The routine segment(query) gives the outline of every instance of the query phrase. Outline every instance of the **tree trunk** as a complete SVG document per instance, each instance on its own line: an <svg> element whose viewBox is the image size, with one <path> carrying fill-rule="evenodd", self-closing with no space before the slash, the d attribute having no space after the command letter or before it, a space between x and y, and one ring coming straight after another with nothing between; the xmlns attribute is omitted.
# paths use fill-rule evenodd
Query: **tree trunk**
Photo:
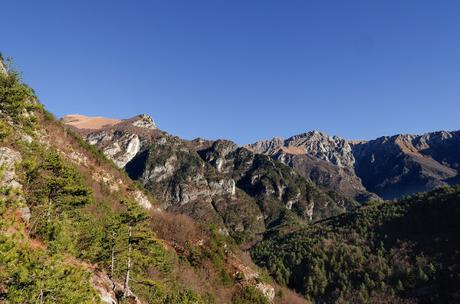
<svg viewBox="0 0 460 304"><path fill-rule="evenodd" d="M130 274L131 264L131 256L132 246L131 244L132 228L130 224L128 227L129 232L128 237L128 255L127 266L125 282L124 287L124 295L123 295L125 298L132 295L132 294L129 287Z"/></svg>
<svg viewBox="0 0 460 304"><path fill-rule="evenodd" d="M53 203L52 199L52 195L53 191L51 190L48 195L48 199L47 214L47 222L50 223L51 221L51 212Z"/></svg>
<svg viewBox="0 0 460 304"><path fill-rule="evenodd" d="M115 234L113 231L112 235L112 239L111 258L111 264L110 275L110 279L112 283L112 289L115 294L116 294L116 285L114 281L114 276L115 258Z"/></svg>

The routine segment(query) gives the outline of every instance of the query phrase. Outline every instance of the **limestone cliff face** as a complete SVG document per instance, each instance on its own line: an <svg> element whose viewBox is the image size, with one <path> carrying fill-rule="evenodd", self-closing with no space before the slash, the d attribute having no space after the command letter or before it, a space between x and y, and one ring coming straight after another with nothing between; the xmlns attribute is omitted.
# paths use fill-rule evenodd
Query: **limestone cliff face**
<svg viewBox="0 0 460 304"><path fill-rule="evenodd" d="M335 189L349 197L353 197L358 200L365 200L376 197L374 193L385 199L392 199L420 191L426 191L443 185L459 183L460 179L458 174L459 164L459 132L435 132L422 135L399 135L384 137L369 141L349 141L314 131L291 137L285 140L275 138L271 140L258 142L247 146L250 150L268 155L292 167L301 174L318 184Z"/></svg>
<svg viewBox="0 0 460 304"><path fill-rule="evenodd" d="M258 153L273 155L282 151L289 154L296 155L307 154L321 160L324 160L340 167L353 167L355 161L353 155L352 148L349 142L336 136L331 137L324 133L316 131L309 132L294 136L284 140L280 138L273 138L272 140L260 141L246 147Z"/></svg>

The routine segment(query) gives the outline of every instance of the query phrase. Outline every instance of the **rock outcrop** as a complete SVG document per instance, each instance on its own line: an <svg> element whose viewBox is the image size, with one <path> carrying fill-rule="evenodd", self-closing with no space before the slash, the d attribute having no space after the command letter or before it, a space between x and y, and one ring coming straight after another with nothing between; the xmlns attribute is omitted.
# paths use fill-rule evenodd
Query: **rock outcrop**
<svg viewBox="0 0 460 304"><path fill-rule="evenodd" d="M7 72L7 71L2 58L0 56L0 73L2 73L6 74Z"/></svg>
<svg viewBox="0 0 460 304"><path fill-rule="evenodd" d="M109 277L106 273L99 271L94 273L91 277L91 282L94 287L98 293L102 302L105 304L117 304L118 300L114 290L115 285L113 281Z"/></svg>
<svg viewBox="0 0 460 304"><path fill-rule="evenodd" d="M14 189L21 189L22 187L16 178L15 165L20 162L22 158L19 152L7 147L0 147L0 181L1 185Z"/></svg>
<svg viewBox="0 0 460 304"><path fill-rule="evenodd" d="M138 116L132 123L133 126L146 129L153 129L151 130L157 129L157 127L152 117L146 114L142 114Z"/></svg>
<svg viewBox="0 0 460 304"><path fill-rule="evenodd" d="M31 212L29 207L27 206L26 201L22 192L22 184L20 183L16 173L16 167L22 160L21 154L17 151L8 147L0 147L0 187L4 189L9 189L4 193L0 194L0 199L4 198L4 196L9 196L9 199L15 200L18 204L18 210L20 214L20 217L24 223L29 224L31 217Z"/></svg>

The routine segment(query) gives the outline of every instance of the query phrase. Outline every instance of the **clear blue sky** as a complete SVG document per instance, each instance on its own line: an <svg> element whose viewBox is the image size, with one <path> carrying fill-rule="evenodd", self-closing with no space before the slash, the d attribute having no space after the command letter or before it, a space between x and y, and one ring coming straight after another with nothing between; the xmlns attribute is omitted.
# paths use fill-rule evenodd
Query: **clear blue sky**
<svg viewBox="0 0 460 304"><path fill-rule="evenodd" d="M241 144L275 136L287 136L314 129L353 139L365 139L402 132L415 133L443 129L460 129L460 1L387 0L383 1L234 0L92 1L14 1L2 1L0 8L0 51L13 57L18 68L23 71L25 80L34 88L47 108L58 116L70 113L126 118L141 113L150 113L162 129L188 139L196 137L232 139Z"/></svg>

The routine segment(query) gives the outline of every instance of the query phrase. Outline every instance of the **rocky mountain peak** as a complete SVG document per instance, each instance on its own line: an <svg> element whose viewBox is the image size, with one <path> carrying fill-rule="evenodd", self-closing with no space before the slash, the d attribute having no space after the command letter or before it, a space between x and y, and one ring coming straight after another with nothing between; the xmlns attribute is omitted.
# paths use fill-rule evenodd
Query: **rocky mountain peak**
<svg viewBox="0 0 460 304"><path fill-rule="evenodd" d="M317 131L312 131L300 135L294 136L286 140L285 145L287 146L302 147L308 155L312 155L320 159L328 161L341 167L352 167L354 163L354 159L351 147L346 140L335 136L331 137L325 133Z"/></svg>
<svg viewBox="0 0 460 304"><path fill-rule="evenodd" d="M332 163L340 167L353 167L354 163L354 159L350 143L346 140L336 136L330 136L326 133L314 130L293 136L285 140L278 138L274 138L270 140L256 142L245 147L255 152L271 155L279 153L279 152L293 155L306 154Z"/></svg>
<svg viewBox="0 0 460 304"><path fill-rule="evenodd" d="M309 138L320 139L329 138L331 137L327 134L321 131L315 130L311 130L291 137L287 140L294 138Z"/></svg>
<svg viewBox="0 0 460 304"><path fill-rule="evenodd" d="M157 129L157 127L153 119L150 115L146 114L141 114L131 119L133 120L132 125L138 127L148 129Z"/></svg>
<svg viewBox="0 0 460 304"><path fill-rule="evenodd" d="M245 147L250 150L254 152L259 153L271 155L277 153L284 144L284 139L280 137L275 137L273 138L268 140L264 140L258 141L253 144L246 145Z"/></svg>

